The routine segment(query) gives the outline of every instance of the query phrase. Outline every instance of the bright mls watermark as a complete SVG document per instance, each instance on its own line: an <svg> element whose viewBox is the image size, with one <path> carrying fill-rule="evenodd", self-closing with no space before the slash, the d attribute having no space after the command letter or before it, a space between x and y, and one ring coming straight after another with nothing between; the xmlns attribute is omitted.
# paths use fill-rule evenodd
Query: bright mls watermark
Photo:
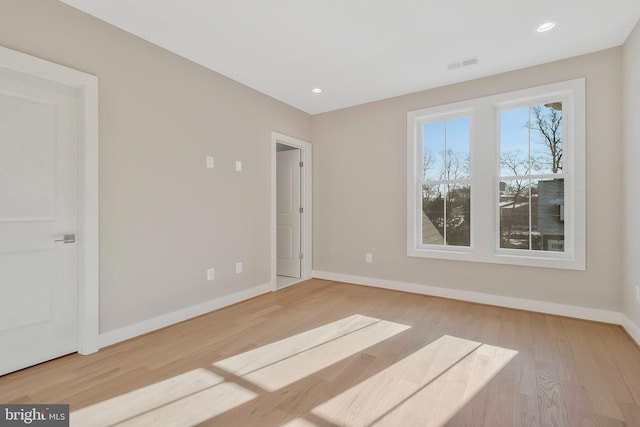
<svg viewBox="0 0 640 427"><path fill-rule="evenodd" d="M65 404L10 404L0 405L0 427L11 426L51 426L58 427L69 426L69 405Z"/></svg>

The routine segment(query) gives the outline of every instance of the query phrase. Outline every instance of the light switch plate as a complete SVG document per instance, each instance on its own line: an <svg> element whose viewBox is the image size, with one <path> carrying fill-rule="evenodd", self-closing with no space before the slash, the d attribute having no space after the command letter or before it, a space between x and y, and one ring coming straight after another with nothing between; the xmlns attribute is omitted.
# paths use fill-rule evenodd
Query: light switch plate
<svg viewBox="0 0 640 427"><path fill-rule="evenodd" d="M236 172L241 172L242 170L242 161L238 160L236 160L235 163L235 168Z"/></svg>
<svg viewBox="0 0 640 427"><path fill-rule="evenodd" d="M236 274L239 274L243 272L243 266L242 262L237 262L236 265Z"/></svg>
<svg viewBox="0 0 640 427"><path fill-rule="evenodd" d="M207 168L214 168L214 157L212 156L207 156L206 159L206 164Z"/></svg>

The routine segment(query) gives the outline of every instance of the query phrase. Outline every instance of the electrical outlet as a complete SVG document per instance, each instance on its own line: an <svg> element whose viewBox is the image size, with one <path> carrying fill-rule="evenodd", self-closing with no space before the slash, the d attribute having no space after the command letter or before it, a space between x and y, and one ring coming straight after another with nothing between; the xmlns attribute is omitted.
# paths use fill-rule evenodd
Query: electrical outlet
<svg viewBox="0 0 640 427"><path fill-rule="evenodd" d="M636 294L636 300L639 304L640 302L640 286L636 286L635 288Z"/></svg>
<svg viewBox="0 0 640 427"><path fill-rule="evenodd" d="M372 254L370 253L366 253L365 256L365 262L370 263L374 262L372 260Z"/></svg>
<svg viewBox="0 0 640 427"><path fill-rule="evenodd" d="M214 268L211 268L207 269L207 280L209 281L213 281L215 278L215 270Z"/></svg>
<svg viewBox="0 0 640 427"><path fill-rule="evenodd" d="M236 274L239 274L243 272L243 266L242 262L237 262L236 265Z"/></svg>

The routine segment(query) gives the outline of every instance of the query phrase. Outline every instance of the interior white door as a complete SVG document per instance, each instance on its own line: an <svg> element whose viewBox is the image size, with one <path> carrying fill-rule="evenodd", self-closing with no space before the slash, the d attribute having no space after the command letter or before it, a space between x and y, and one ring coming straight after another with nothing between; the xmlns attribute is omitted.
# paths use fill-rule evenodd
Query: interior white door
<svg viewBox="0 0 640 427"><path fill-rule="evenodd" d="M78 345L78 246L70 236L64 242L64 235L75 235L78 231L78 94L76 89L46 80L0 68L0 375L77 351Z"/></svg>
<svg viewBox="0 0 640 427"><path fill-rule="evenodd" d="M300 148L291 150L277 152L276 166L277 170L276 177L277 253L277 275L300 278L301 274L301 215L300 211L301 205L301 170L300 166L301 152Z"/></svg>

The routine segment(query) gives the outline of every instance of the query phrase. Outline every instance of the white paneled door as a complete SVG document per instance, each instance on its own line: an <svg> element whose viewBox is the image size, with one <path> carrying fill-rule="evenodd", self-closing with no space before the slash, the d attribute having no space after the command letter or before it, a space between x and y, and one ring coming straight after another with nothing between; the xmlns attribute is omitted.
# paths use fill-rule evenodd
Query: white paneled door
<svg viewBox="0 0 640 427"><path fill-rule="evenodd" d="M0 375L77 351L78 347L78 246L75 242L78 232L78 94L75 88L0 68Z"/></svg>
<svg viewBox="0 0 640 427"><path fill-rule="evenodd" d="M277 160L276 195L277 233L277 275L301 278L301 169L300 164L301 158L300 149L276 152Z"/></svg>

